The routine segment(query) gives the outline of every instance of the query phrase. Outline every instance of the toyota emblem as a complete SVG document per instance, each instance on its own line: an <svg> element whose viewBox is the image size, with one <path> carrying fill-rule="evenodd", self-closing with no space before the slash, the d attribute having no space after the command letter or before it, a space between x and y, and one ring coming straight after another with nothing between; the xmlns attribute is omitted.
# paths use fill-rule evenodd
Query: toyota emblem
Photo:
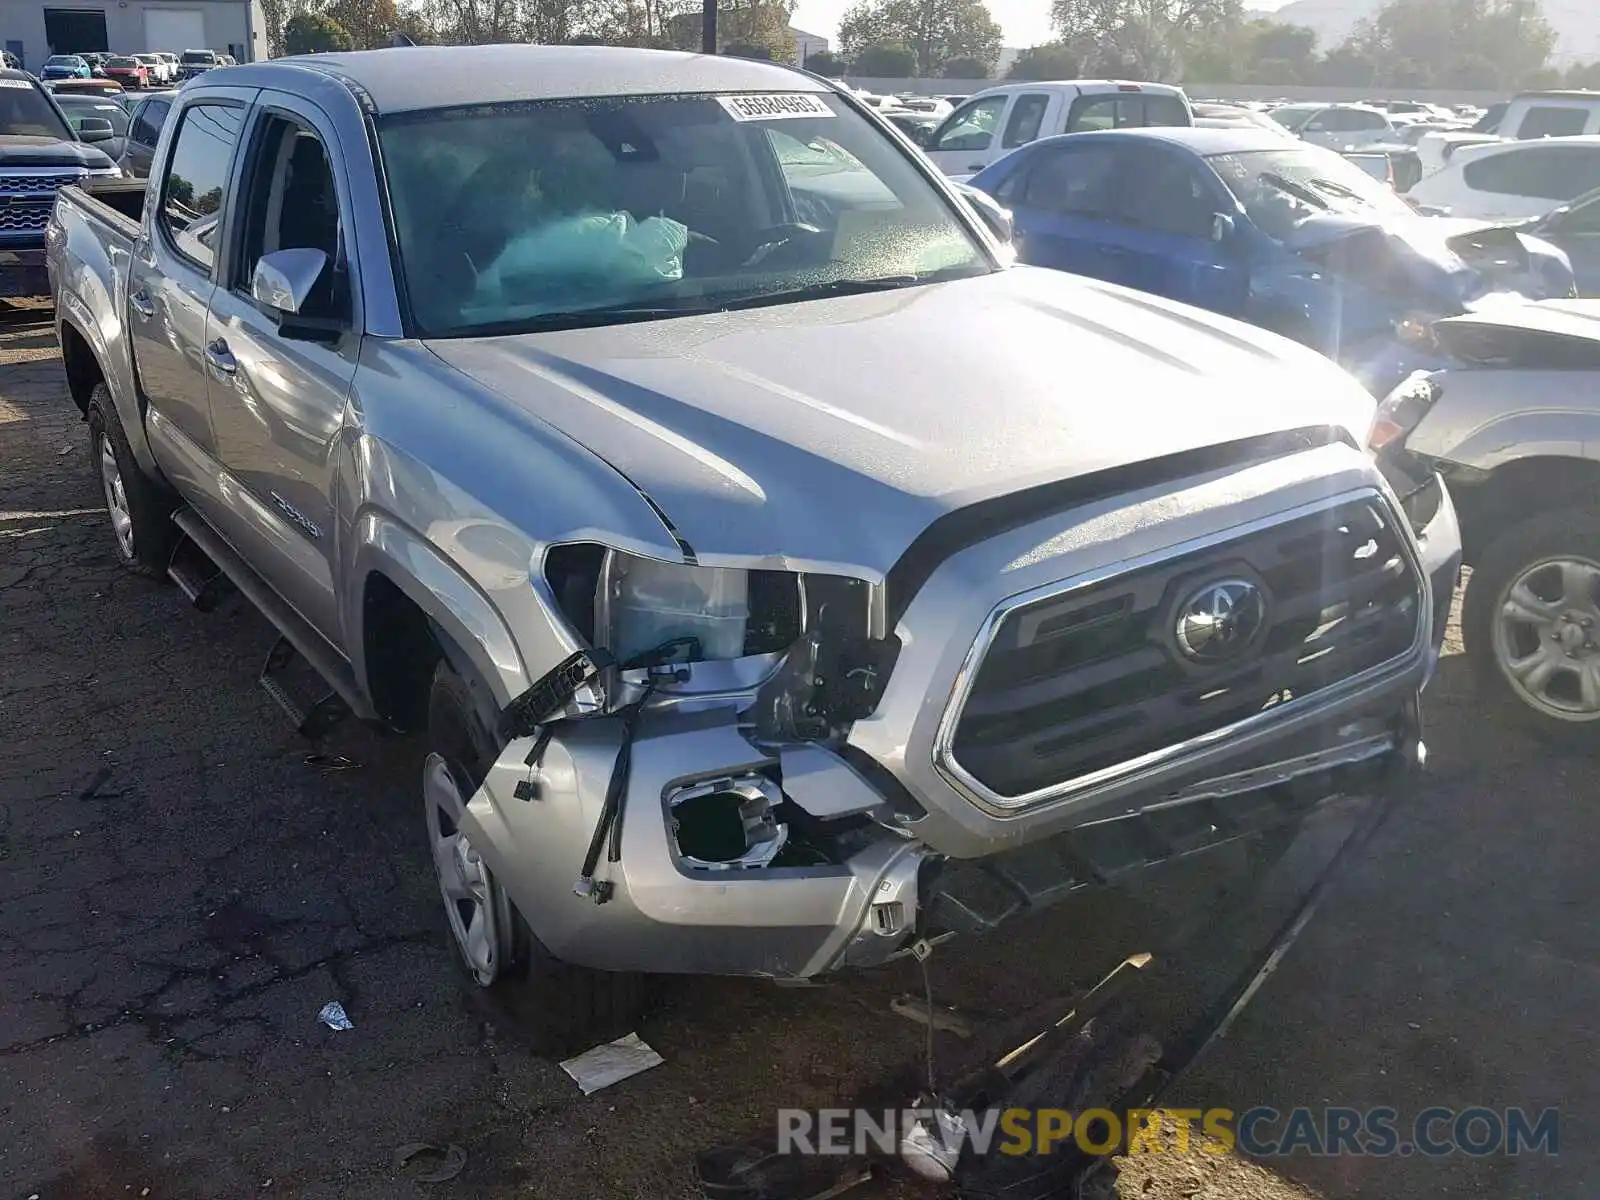
<svg viewBox="0 0 1600 1200"><path fill-rule="evenodd" d="M1175 635L1178 647L1185 657L1194 662L1207 665L1224 663L1239 657L1248 650L1265 624L1266 604L1261 589L1253 582L1239 577L1208 583L1189 595L1177 608Z"/></svg>

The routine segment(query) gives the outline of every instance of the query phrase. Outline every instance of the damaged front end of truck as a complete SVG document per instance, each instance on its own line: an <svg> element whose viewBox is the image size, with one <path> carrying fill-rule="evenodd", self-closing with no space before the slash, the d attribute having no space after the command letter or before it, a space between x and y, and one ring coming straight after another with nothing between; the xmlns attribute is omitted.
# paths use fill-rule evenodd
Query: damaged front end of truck
<svg viewBox="0 0 1600 1200"><path fill-rule="evenodd" d="M983 931L1084 888L1298 819L1333 797L1366 793L1421 761L1418 695L1433 667L1458 555L1449 505L1414 530L1363 454L1329 430L1254 439L1065 485L1048 485L939 520L879 578L743 564L688 548L675 563L585 541L545 547L534 584L580 649L501 712L502 752L466 808L462 827L542 943L560 960L600 970L740 974L793 980L878 963L955 933Z"/></svg>

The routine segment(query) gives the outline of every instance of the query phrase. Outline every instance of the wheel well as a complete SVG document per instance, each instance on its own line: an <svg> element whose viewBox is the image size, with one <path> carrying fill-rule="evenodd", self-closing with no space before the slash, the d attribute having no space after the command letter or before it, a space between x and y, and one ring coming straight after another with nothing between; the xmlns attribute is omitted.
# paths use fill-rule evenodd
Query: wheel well
<svg viewBox="0 0 1600 1200"><path fill-rule="evenodd" d="M375 571L367 576L363 597L363 640L368 691L379 714L393 726L406 731L421 729L426 723L429 686L441 650L432 624L424 611L387 577Z"/></svg>
<svg viewBox="0 0 1600 1200"><path fill-rule="evenodd" d="M1584 459L1550 456L1520 459L1498 468L1484 480L1467 486L1453 481L1450 485L1461 519L1465 559L1471 564L1502 531L1536 513L1570 507L1600 507L1600 462Z"/></svg>
<svg viewBox="0 0 1600 1200"><path fill-rule="evenodd" d="M70 393L80 412L86 413L93 389L104 381L104 374L89 342L71 323L62 322L59 338L64 366Z"/></svg>

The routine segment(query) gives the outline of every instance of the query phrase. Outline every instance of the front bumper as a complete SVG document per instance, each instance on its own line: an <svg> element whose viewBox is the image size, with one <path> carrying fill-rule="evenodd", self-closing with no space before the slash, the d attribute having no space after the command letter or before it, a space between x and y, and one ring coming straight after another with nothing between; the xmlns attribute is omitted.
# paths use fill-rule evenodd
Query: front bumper
<svg viewBox="0 0 1600 1200"><path fill-rule="evenodd" d="M1405 653L1354 682L1285 703L1262 721L1107 781L1015 812L984 811L937 771L934 737L973 634L998 599L1063 575L1063 557L1094 571L1135 561L1145 545L1186 545L1189 526L1233 529L1283 514L1297 486L1322 504L1352 491L1390 508L1374 487L1371 462L1348 446L1309 450L1315 469L1272 462L1075 511L1064 533L1058 518L990 539L934 571L901 620L902 654L876 713L855 725L846 745L757 746L735 705L656 704L640 715L622 807L620 853L601 861L604 903L573 889L617 762L624 722L616 716L566 722L531 765L532 738L512 741L469 803L463 828L540 938L560 959L601 969L800 978L891 959L918 938L991 928L1013 915L1170 858L1188 856L1303 816L1334 797L1373 792L1420 762L1419 693L1433 673L1460 559L1459 533L1449 495L1438 481L1403 481L1402 507L1413 532L1407 568L1430 583L1415 595L1416 642ZM787 852L765 861L717 868L691 848L679 797L708 790L732 797L739 788L776 797L769 814L790 836ZM1129 519L1154 506L1160 521Z"/></svg>

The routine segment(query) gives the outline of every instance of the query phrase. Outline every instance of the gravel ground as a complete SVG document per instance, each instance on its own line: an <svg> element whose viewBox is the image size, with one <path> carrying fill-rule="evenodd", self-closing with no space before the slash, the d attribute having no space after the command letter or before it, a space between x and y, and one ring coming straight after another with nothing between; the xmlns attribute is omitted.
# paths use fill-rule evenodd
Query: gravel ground
<svg viewBox="0 0 1600 1200"><path fill-rule="evenodd" d="M692 1154L740 1132L770 1127L773 1107L830 1105L886 1080L916 1080L923 1048L921 1029L887 1012L891 997L922 988L910 965L799 990L730 980L672 980L641 1031L667 1065L590 1098L520 1043L514 1020L463 986L451 959L421 845L413 781L392 777L393 746L349 727L324 748L359 765L339 772L320 768L251 679L274 636L245 606L199 615L176 592L117 570L81 423L67 395L46 312L0 313L0 890L0 1196L97 1197L658 1197L693 1196ZM1600 928L1592 905L1600 814L1591 762L1553 754L1486 722L1456 653L1428 697L1433 771L1387 827L1229 1037L1172 1097L1188 1106L1425 1105L1562 1106L1561 1156L1289 1159L1263 1165L1233 1156L1141 1157L1122 1164L1118 1193L1147 1198L1537 1197L1600 1194L1600 1155L1577 1135L1597 1104L1595 1016L1600 995ZM1090 981L1125 952L1148 909L1137 899L1058 908L991 939L943 947L931 962L936 998L974 1016L976 1038L939 1038L940 1067L950 1070ZM424 1184L394 1164L395 1148L414 1141L461 1146L467 1166L451 1183ZM316 1022L319 1007L341 1000L356 1028L336 1034ZM889 1179L854 1194L924 1196L928 1190Z"/></svg>

